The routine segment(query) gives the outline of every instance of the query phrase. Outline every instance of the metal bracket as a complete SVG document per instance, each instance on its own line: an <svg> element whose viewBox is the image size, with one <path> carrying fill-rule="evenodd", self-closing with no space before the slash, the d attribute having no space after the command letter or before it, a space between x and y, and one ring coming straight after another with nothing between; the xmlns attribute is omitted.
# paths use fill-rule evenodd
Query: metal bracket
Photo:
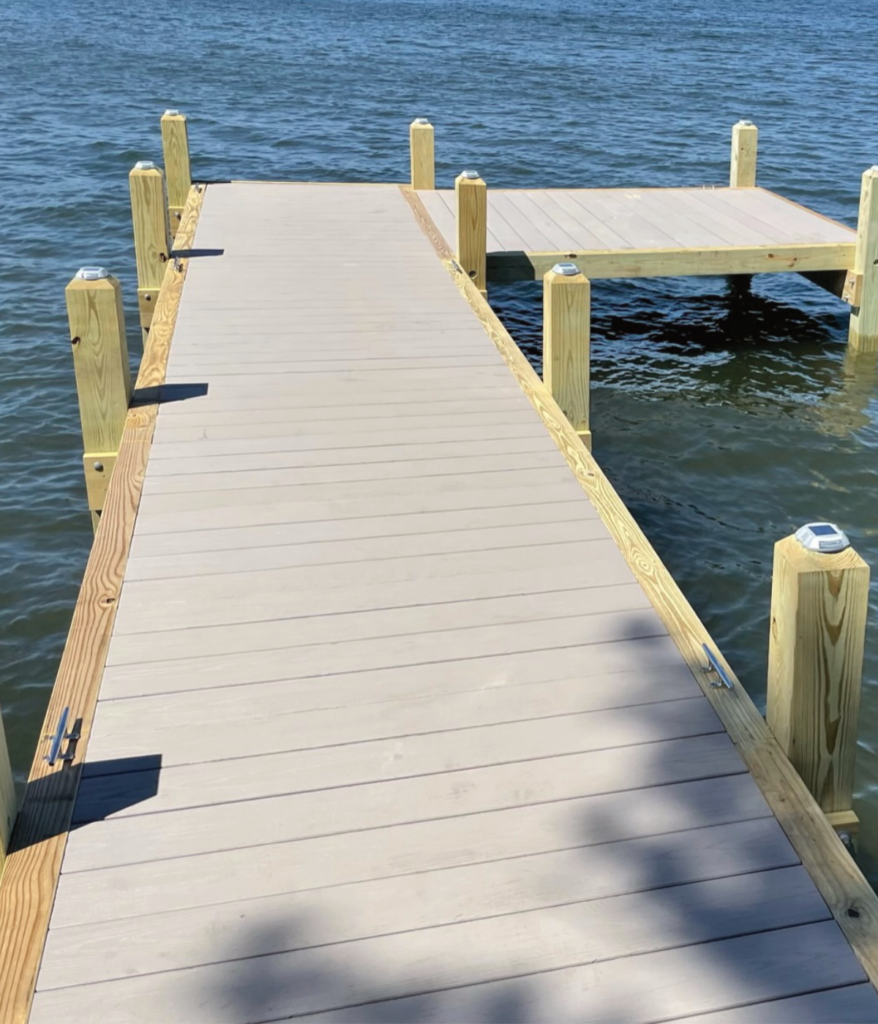
<svg viewBox="0 0 878 1024"><path fill-rule="evenodd" d="M714 673L719 677L719 681L710 683L712 688L724 688L730 690L734 690L734 685L715 655L711 650L706 643L702 643L702 648L708 660L708 665L701 668L706 673Z"/></svg>
<svg viewBox="0 0 878 1024"><path fill-rule="evenodd" d="M61 752L61 747L64 741L77 741L80 737L80 732L66 732L70 710L69 706L63 709L55 733L51 736L45 737L52 740L49 753L43 757L51 767L58 761L67 762L72 761L75 755L68 745L67 751Z"/></svg>

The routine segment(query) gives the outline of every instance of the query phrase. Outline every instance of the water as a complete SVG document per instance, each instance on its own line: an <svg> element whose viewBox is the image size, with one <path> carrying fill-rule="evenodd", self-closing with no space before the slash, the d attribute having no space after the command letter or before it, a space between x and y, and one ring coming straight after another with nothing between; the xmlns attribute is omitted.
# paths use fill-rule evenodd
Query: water
<svg viewBox="0 0 878 1024"><path fill-rule="evenodd" d="M878 160L874 97L878 91L876 22L862 6L755 0L562 0L337 0L323 3L268 0L99 5L78 0L3 0L0 75L3 235L0 257L0 551L0 696L15 769L22 779L31 760L91 539L81 469L79 428L64 308L63 287L80 264L102 263L123 279L133 356L139 358L126 173L138 158L160 158L158 117L167 106L189 113L194 173L203 178L404 180L408 174L407 125L414 116L428 115L437 127L437 174L442 185L471 165L495 186L721 184L727 182L730 125L743 116L760 125L760 183L853 225L861 171ZM763 702L772 544L805 520L830 517L849 531L859 552L878 570L876 369L845 358L846 308L797 278L758 279L751 297L735 300L720 280L600 282L594 286L593 427L599 460L757 701ZM867 654L858 785L865 867L878 878L878 621L873 614ZM531 357L539 360L540 299L537 285L494 288L490 297Z"/></svg>

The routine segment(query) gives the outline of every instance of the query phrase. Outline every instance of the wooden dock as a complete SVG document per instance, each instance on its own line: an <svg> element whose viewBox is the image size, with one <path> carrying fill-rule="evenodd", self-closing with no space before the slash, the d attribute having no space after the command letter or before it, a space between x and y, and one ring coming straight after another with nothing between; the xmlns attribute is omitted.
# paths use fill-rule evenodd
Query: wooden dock
<svg viewBox="0 0 878 1024"><path fill-rule="evenodd" d="M72 764L49 767L38 752L0 892L0 1016L3 1020L236 1024L302 1019L343 1021L872 1022L878 1019L878 901L728 665L729 688L703 666L714 644L571 425L455 258L447 193L395 186L233 183L192 188L156 305L144 359L47 722L69 704L80 723ZM502 278L541 275L562 256L583 262L589 276L637 276L655 250L724 252L693 268L693 254L669 257L677 272L750 274L769 269L852 273L857 235L760 189L662 192L543 191L491 193L487 210L488 268Z"/></svg>

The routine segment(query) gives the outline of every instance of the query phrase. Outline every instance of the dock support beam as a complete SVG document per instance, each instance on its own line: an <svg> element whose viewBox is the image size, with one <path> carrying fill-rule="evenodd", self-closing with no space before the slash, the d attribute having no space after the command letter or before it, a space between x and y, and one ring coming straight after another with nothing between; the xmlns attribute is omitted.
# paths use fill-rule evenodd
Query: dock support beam
<svg viewBox="0 0 878 1024"><path fill-rule="evenodd" d="M100 267L85 267L80 270L66 288L66 298L84 447L83 461L89 506L95 531L104 505L110 476L114 467L131 398L132 389L120 283Z"/></svg>
<svg viewBox="0 0 878 1024"><path fill-rule="evenodd" d="M855 303L850 319L849 342L853 349L863 352L878 353L878 166L874 166L863 173L859 212L857 244L854 269Z"/></svg>
<svg viewBox="0 0 878 1024"><path fill-rule="evenodd" d="M749 121L743 120L738 122L733 126L732 133L730 179L730 186L734 188L755 187L756 183L756 175L758 131L757 127Z"/></svg>
<svg viewBox="0 0 878 1024"><path fill-rule="evenodd" d="M456 256L461 268L471 279L482 294L486 296L487 286L486 254L487 250L487 186L476 171L464 170L455 181L456 205Z"/></svg>
<svg viewBox="0 0 878 1024"><path fill-rule="evenodd" d="M855 834L858 822L852 806L870 571L863 559L849 546L836 551L819 550L814 546L826 543L820 534L835 534L840 545L848 541L832 524L812 524L775 544L771 607L767 699L767 722L781 746L836 830Z"/></svg>
<svg viewBox="0 0 878 1024"><path fill-rule="evenodd" d="M592 446L589 412L590 397L590 283L574 263L559 263L544 276L544 290L543 378L546 386L588 449Z"/></svg>
<svg viewBox="0 0 878 1024"><path fill-rule="evenodd" d="M426 118L417 118L410 126L411 187L415 190L433 190L435 185L434 128Z"/></svg>
<svg viewBox="0 0 878 1024"><path fill-rule="evenodd" d="M17 812L17 803L8 749L2 718L2 713L0 713L0 880L2 878L12 830Z"/></svg>
<svg viewBox="0 0 878 1024"><path fill-rule="evenodd" d="M163 278L171 247L164 172L151 161L139 161L129 175L138 284L138 301L141 325L144 331L144 339L149 328Z"/></svg>
<svg viewBox="0 0 878 1024"><path fill-rule="evenodd" d="M191 178L187 125L186 116L178 111L168 109L161 118L161 128L164 163L166 177L170 232L172 237L176 234L192 183Z"/></svg>

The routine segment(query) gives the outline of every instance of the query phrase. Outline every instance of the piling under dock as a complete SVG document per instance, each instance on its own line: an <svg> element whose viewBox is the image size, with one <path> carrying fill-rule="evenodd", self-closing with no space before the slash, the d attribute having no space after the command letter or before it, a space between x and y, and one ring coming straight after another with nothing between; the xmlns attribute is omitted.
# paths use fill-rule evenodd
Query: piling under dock
<svg viewBox="0 0 878 1024"><path fill-rule="evenodd" d="M870 949L874 897L735 678L730 691L702 671L701 643L712 643L593 460L451 254L425 203L396 186L226 183L190 197L199 224L164 295L140 396L157 414L133 410L88 571L95 576L117 548L107 659L89 662L100 688L95 712L83 711L83 768L29 1020L255 1022L281 1020L872 1021L878 1014ZM19 891L5 886L5 914Z"/></svg>

